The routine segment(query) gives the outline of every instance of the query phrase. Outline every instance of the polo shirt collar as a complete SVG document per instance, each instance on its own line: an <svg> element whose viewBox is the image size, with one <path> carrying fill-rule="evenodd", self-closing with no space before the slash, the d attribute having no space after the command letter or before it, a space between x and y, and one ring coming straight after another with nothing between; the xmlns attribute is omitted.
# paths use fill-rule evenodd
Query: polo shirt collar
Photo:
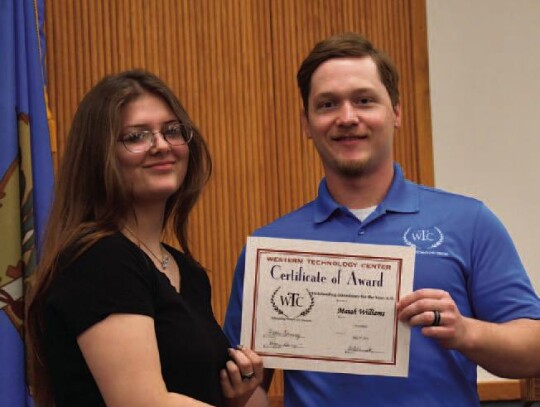
<svg viewBox="0 0 540 407"><path fill-rule="evenodd" d="M386 212L409 213L414 213L419 211L419 186L405 179L401 167L396 163L394 163L394 177L390 188L387 194L383 200L379 205L379 209L380 209Z"/></svg>
<svg viewBox="0 0 540 407"><path fill-rule="evenodd" d="M387 194L383 200L378 206L376 211L380 213L388 212L409 213L414 213L419 211L419 196L418 185L405 180L401 167L396 163L394 163L394 177L390 188ZM338 209L344 210L347 208L337 203L330 194L327 187L326 178L323 178L319 184L318 195L314 203L314 223L321 223L325 221Z"/></svg>

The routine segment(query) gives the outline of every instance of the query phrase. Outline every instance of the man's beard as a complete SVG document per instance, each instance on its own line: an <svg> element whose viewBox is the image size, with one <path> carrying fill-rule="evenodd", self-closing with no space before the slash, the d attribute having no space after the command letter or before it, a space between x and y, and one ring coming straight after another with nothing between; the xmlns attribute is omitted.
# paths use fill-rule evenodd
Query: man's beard
<svg viewBox="0 0 540 407"><path fill-rule="evenodd" d="M346 178L355 178L360 177L365 175L370 172L371 166L371 159L365 159L363 160L341 160L336 163L335 167L338 173L342 176Z"/></svg>

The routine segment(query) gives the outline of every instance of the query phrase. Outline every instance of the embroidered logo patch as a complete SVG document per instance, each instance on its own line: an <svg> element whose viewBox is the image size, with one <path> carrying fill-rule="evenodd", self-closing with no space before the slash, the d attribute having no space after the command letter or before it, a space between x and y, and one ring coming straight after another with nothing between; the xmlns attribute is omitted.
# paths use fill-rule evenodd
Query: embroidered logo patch
<svg viewBox="0 0 540 407"><path fill-rule="evenodd" d="M449 255L444 252L434 251L444 243L445 237L441 229L435 226L430 227L409 227L403 235L404 242L409 246L415 247L418 253L425 254L430 254Z"/></svg>

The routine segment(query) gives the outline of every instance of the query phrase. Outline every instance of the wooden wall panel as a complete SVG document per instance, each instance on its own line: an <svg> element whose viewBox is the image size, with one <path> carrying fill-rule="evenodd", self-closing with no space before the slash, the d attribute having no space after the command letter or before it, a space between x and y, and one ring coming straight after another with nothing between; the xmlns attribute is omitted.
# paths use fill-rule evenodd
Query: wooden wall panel
<svg viewBox="0 0 540 407"><path fill-rule="evenodd" d="M213 288L213 304L218 321L223 320L237 256L249 232L313 198L323 172L315 149L302 133L300 125L301 104L296 85L296 72L300 63L315 43L330 34L345 31L357 31L363 33L393 58L401 73L401 93L404 122L396 137L395 146L396 156L409 178L428 184L433 184L426 35L425 0L79 0L46 1L47 68L50 104L57 126L58 159L61 159L70 122L78 103L86 91L106 74L139 67L151 70L166 81L178 95L208 141L214 160L214 175L192 217L190 230L193 249L197 257L208 270ZM282 395L282 382L280 378L275 382L272 395Z"/></svg>

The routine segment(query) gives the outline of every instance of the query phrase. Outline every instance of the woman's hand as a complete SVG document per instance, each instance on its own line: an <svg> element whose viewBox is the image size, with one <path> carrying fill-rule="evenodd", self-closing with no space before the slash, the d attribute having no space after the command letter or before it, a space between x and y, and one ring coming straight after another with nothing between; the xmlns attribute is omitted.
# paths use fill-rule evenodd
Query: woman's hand
<svg viewBox="0 0 540 407"><path fill-rule="evenodd" d="M232 360L227 361L226 368L220 372L221 385L223 393L227 401L228 406L233 407L239 407L244 406L251 396L261 383L263 379L263 365L261 357L254 352L239 345L236 349L229 349L229 354Z"/></svg>

